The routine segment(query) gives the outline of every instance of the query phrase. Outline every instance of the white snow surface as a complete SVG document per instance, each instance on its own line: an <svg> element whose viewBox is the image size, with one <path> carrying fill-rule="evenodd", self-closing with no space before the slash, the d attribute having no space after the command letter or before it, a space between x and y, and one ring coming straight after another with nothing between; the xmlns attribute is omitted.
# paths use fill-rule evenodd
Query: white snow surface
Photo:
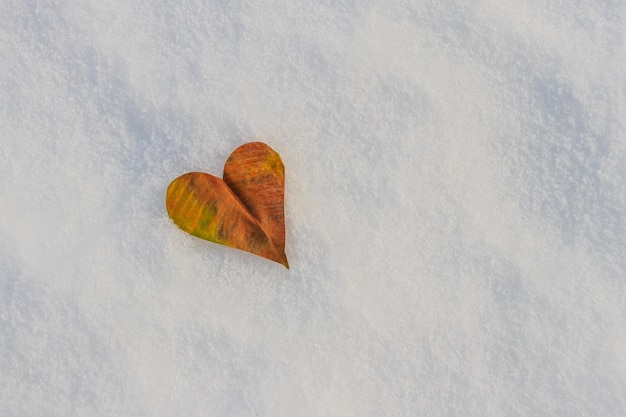
<svg viewBox="0 0 626 417"><path fill-rule="evenodd" d="M607 0L439 0L335 0L331 1L163 0L1 0L0 9L0 416L626 416L626 2ZM280 154L286 167L287 269L266 259L192 237L175 226L165 211L165 192L171 180L191 170L221 175L226 157L247 141L264 141Z"/></svg>

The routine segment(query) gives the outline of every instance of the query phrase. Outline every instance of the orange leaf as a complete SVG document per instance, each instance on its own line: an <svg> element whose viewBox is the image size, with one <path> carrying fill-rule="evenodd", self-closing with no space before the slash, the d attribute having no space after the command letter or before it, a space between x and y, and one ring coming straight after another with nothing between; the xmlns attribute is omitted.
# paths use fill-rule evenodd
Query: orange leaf
<svg viewBox="0 0 626 417"><path fill-rule="evenodd" d="M196 172L188 173L174 180L168 187L166 198L167 212L179 228L197 237L250 252L277 262L289 268L285 252L284 199L284 166L279 155L266 144L258 142L243 144L233 152L225 163L223 180L209 174Z"/></svg>

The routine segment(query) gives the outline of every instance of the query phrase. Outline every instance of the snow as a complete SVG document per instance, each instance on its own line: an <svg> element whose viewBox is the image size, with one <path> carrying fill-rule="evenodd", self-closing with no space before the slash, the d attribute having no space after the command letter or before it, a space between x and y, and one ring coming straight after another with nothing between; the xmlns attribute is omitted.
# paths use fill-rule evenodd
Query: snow
<svg viewBox="0 0 626 417"><path fill-rule="evenodd" d="M0 7L0 416L624 416L626 403L626 5L620 1L395 0L279 1L207 0L105 1L3 0ZM165 191L170 181L188 171L221 174L225 159L239 144L262 139L281 154L286 167L287 253L291 269L250 254L193 238L175 227L164 209Z"/></svg>

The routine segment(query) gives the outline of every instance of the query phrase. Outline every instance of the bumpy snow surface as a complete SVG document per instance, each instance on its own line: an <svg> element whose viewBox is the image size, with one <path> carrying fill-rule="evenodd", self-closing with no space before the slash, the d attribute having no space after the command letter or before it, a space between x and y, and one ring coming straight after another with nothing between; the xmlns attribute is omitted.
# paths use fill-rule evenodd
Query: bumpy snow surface
<svg viewBox="0 0 626 417"><path fill-rule="evenodd" d="M245 0L71 1L2 0L0 8L0 416L626 416L626 5L622 1L417 0L249 1ZM203 171L220 176L226 158L238 145L260 139L279 152L286 166L286 226L290 270L260 257L192 237L175 227L165 211L165 192L170 181L188 171Z"/></svg>

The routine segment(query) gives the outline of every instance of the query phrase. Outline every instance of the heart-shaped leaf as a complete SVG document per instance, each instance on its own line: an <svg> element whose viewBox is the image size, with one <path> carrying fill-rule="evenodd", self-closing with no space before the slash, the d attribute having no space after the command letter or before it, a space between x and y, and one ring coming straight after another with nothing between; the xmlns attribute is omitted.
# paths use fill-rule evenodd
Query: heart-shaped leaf
<svg viewBox="0 0 626 417"><path fill-rule="evenodd" d="M277 262L289 268L285 252L284 199L284 166L279 155L266 144L258 142L243 144L233 152L225 163L223 180L209 174L197 172L187 173L171 182L167 190L166 203L168 214L181 229L200 238L250 252Z"/></svg>

